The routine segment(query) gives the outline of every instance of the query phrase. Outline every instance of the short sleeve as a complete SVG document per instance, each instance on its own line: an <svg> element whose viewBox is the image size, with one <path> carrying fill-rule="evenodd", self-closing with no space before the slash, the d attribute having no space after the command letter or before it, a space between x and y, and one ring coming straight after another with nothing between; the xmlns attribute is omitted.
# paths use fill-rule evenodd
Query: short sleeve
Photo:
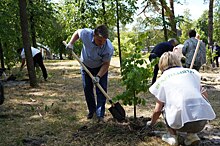
<svg viewBox="0 0 220 146"><path fill-rule="evenodd" d="M107 49L105 55L104 55L102 60L103 62L107 62L110 61L114 53L114 49L112 44L111 44L110 40L107 40Z"/></svg>
<svg viewBox="0 0 220 146"><path fill-rule="evenodd" d="M166 99L166 96L165 91L163 86L161 85L156 81L149 89L150 92L160 101L164 103L165 103Z"/></svg>

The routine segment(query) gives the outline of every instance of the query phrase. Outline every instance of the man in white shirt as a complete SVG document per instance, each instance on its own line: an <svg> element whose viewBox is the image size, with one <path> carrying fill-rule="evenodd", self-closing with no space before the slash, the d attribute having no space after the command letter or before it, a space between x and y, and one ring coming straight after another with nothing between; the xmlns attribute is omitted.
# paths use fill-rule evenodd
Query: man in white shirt
<svg viewBox="0 0 220 146"><path fill-rule="evenodd" d="M31 47L32 55L34 63L35 68L37 63L38 64L42 71L45 82L46 81L48 76L47 71L43 62L43 58L41 53L40 50L37 49L33 47ZM21 65L20 70L22 70L25 64L25 53L24 48L20 48L16 51L21 55L22 60L22 64Z"/></svg>

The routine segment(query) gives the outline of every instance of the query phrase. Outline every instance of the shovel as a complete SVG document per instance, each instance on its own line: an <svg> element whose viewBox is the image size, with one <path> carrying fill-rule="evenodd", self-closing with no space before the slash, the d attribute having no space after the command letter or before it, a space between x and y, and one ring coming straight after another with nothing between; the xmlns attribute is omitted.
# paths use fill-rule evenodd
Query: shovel
<svg viewBox="0 0 220 146"><path fill-rule="evenodd" d="M119 102L115 103L112 100L101 86L99 83L94 84L96 85L103 94L108 100L110 102L111 106L108 110L109 110L113 117L114 118L118 121L121 122L124 120L125 120L125 111L123 107L121 106ZM72 54L75 58L80 64L84 69L88 75L92 78L93 78L93 76L87 68L81 61L76 54L72 51L73 54ZM67 45L65 41L64 40L63 43L66 47Z"/></svg>
<svg viewBox="0 0 220 146"><path fill-rule="evenodd" d="M199 39L198 41L195 52L194 53L192 61L190 67L190 69L192 69L197 55L200 45L201 41Z"/></svg>

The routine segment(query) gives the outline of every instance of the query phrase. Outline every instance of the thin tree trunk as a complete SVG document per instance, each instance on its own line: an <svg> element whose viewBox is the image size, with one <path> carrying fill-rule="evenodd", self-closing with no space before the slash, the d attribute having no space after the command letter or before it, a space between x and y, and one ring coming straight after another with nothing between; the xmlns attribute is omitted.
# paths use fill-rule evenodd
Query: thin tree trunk
<svg viewBox="0 0 220 146"><path fill-rule="evenodd" d="M1 68L4 69L5 68L4 63L4 58L2 44L0 39L0 54L1 64Z"/></svg>
<svg viewBox="0 0 220 146"><path fill-rule="evenodd" d="M120 29L119 24L119 10L118 6L119 8L118 0L116 0L116 7L117 21L117 28L118 42L119 55L120 63L120 68L122 65L122 58L121 54L120 41L120 31L119 27Z"/></svg>
<svg viewBox="0 0 220 146"><path fill-rule="evenodd" d="M166 25L165 17L163 5L163 0L160 0L160 1L162 8L162 16L163 24L164 36L166 42L168 39L168 37Z"/></svg>
<svg viewBox="0 0 220 146"><path fill-rule="evenodd" d="M208 19L208 45L211 46L212 49L213 43L213 8L214 0L209 0L209 4Z"/></svg>
<svg viewBox="0 0 220 146"><path fill-rule="evenodd" d="M30 80L30 86L33 87L37 87L37 82L35 70L32 56L30 41L28 29L28 19L26 11L26 0L19 0L20 15L20 19L22 35L23 44L25 53L26 60L28 72Z"/></svg>
<svg viewBox="0 0 220 146"><path fill-rule="evenodd" d="M177 33L176 24L174 10L174 2L173 0L169 0L170 4L170 6L169 8L165 0L160 0L162 5L162 6L166 12L166 16L168 17L170 23L171 31L171 36L175 38L177 37Z"/></svg>
<svg viewBox="0 0 220 146"><path fill-rule="evenodd" d="M174 8L174 1L172 0L170 0L170 7L171 11L170 16L170 21L172 33L172 35L175 39L177 36L176 21L175 19Z"/></svg>
<svg viewBox="0 0 220 146"><path fill-rule="evenodd" d="M107 19L106 15L105 4L105 0L102 0L102 5L103 11L104 23L107 27L107 20L106 17Z"/></svg>
<svg viewBox="0 0 220 146"><path fill-rule="evenodd" d="M33 47L37 48L36 37L35 24L34 20L33 7L34 3L33 5L33 0L29 0L30 6L31 7L30 14L30 21L31 33L32 43Z"/></svg>
<svg viewBox="0 0 220 146"><path fill-rule="evenodd" d="M134 102L134 119L136 120L137 117L136 112L136 106L137 104L135 90L133 94Z"/></svg>

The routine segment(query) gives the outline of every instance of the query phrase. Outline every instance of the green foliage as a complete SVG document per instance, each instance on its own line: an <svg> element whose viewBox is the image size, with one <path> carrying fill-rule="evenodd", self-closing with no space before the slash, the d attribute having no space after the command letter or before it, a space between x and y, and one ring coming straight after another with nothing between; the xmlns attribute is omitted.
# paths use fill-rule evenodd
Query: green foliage
<svg viewBox="0 0 220 146"><path fill-rule="evenodd" d="M188 32L191 28L192 30L193 25L192 20L189 18L190 16L189 10L185 10L184 13L183 21L179 23L179 26L182 31L182 34L179 40L181 42L179 43L184 43L184 41L188 39L189 35L188 37Z"/></svg>
<svg viewBox="0 0 220 146"><path fill-rule="evenodd" d="M207 45L208 43L208 10L204 11L200 18L196 21L195 27L198 34L200 34L200 39L203 40Z"/></svg>
<svg viewBox="0 0 220 146"><path fill-rule="evenodd" d="M215 42L219 42L217 43L220 44L220 34L219 36L220 32L220 22L219 24L220 20L220 1L216 1L215 10L216 10L214 14L214 22L213 29L214 27L213 37Z"/></svg>
<svg viewBox="0 0 220 146"><path fill-rule="evenodd" d="M211 64L211 60L213 60L216 55L217 55L215 50L214 52L210 49L206 49L206 55L207 59L205 60L207 60L207 64Z"/></svg>
<svg viewBox="0 0 220 146"><path fill-rule="evenodd" d="M149 87L150 86L149 81L149 80L152 76L153 72L153 66L154 66L156 62L150 63L144 58L143 59L142 55L140 51L139 44L137 41L135 45L136 46L134 50L128 54L127 53L127 57L123 59L122 68L122 85L126 87L126 91L119 95L117 95L114 99L118 100L122 100L124 105L134 105L134 116L136 119L136 105L140 104L145 105L146 102L144 98L138 97L138 94L142 92L148 92ZM148 53L146 57L150 56L149 55Z"/></svg>

